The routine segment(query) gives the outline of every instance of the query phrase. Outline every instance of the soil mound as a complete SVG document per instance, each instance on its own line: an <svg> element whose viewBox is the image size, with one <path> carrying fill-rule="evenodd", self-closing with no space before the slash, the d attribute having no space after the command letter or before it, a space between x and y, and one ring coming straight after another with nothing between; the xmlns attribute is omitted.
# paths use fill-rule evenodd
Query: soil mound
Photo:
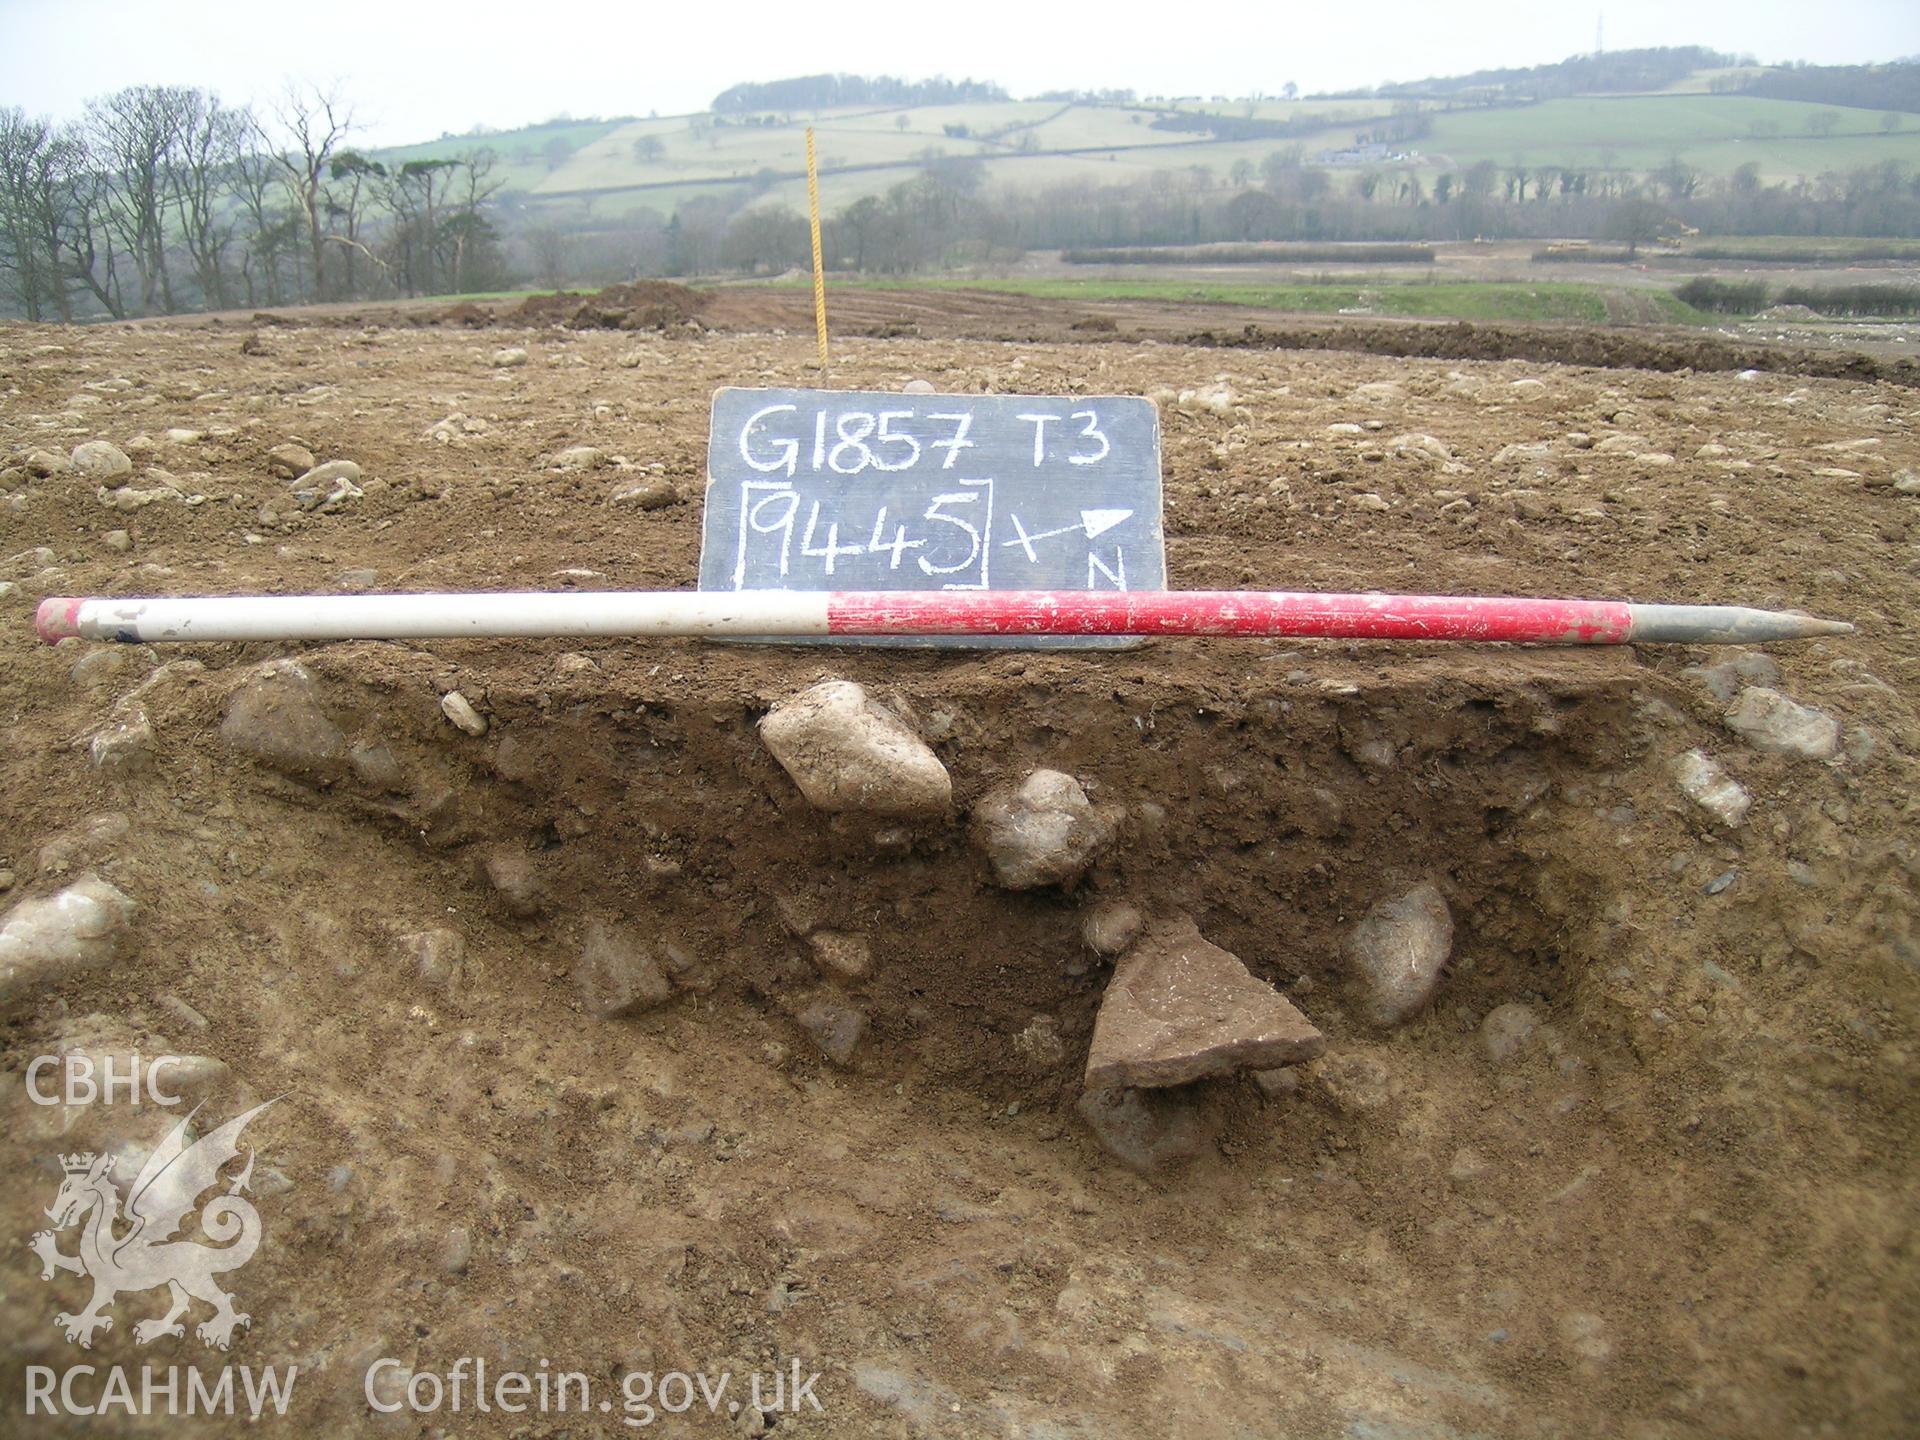
<svg viewBox="0 0 1920 1440"><path fill-rule="evenodd" d="M1767 321L1818 321L1826 318L1809 306L1801 304L1778 304L1759 311L1755 319Z"/></svg>
<svg viewBox="0 0 1920 1440"><path fill-rule="evenodd" d="M659 330L694 319L703 308L705 296L687 287L667 282L645 281L607 287L590 295L566 292L530 297L500 317L520 323L561 325L573 329Z"/></svg>
<svg viewBox="0 0 1920 1440"><path fill-rule="evenodd" d="M1343 350L1398 357L1461 360L1519 360L1620 369L1710 372L1756 370L1912 386L1920 385L1920 365L1906 359L1880 360L1858 352L1790 350L1704 337L1578 327L1482 325L1465 322L1434 324L1364 324L1345 321L1335 324L1249 324L1239 331L1202 330L1181 337L1186 344L1252 348Z"/></svg>
<svg viewBox="0 0 1920 1440"><path fill-rule="evenodd" d="M440 323L475 328L483 328L492 324L494 320L493 312L470 301L454 305L437 317Z"/></svg>

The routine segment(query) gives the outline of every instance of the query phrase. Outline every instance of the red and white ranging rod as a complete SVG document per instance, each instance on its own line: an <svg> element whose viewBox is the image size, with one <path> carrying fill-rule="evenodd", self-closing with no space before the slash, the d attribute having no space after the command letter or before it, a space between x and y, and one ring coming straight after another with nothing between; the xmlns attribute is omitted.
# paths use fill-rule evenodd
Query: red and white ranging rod
<svg viewBox="0 0 1920 1440"><path fill-rule="evenodd" d="M1686 643L1755 643L1851 633L1849 623L1736 606L1641 604L1611 600L1241 591L1090 592L1022 591L973 592L609 591L210 597L48 598L37 608L36 629L48 644L70 637L127 642L683 636L804 637L1120 635L1135 636L1221 635L1561 644Z"/></svg>

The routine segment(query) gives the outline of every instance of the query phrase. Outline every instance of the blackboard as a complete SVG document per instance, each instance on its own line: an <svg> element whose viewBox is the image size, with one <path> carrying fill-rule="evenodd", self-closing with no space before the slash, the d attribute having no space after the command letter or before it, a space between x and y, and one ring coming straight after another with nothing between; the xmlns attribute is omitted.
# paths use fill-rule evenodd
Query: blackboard
<svg viewBox="0 0 1920 1440"><path fill-rule="evenodd" d="M1005 590L1141 591L1166 589L1158 413L1143 397L978 395L723 388L713 398L699 588L704 591ZM896 637L874 643L980 647L1109 648L1136 643L1126 637Z"/></svg>

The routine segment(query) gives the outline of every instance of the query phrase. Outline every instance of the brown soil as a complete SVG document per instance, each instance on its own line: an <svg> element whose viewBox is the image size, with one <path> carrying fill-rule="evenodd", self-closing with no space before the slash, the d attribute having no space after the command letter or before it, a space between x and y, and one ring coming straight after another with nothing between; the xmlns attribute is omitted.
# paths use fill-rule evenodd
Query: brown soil
<svg viewBox="0 0 1920 1440"><path fill-rule="evenodd" d="M0 1030L1 1404L18 1417L25 1365L299 1364L294 1433L611 1434L615 1417L372 1416L360 1387L369 1362L584 1370L617 1405L622 1371L817 1369L824 1416L783 1417L779 1434L960 1436L1909 1434L1919 1422L1920 1281L1913 1254L1916 979L1916 500L1889 483L1920 460L1904 376L1654 374L1614 332L1554 332L1580 366L1481 359L1483 327L1314 326L1191 334L1193 316L1113 309L1117 333L1070 332L1089 315L990 296L885 296L842 320L918 334L837 340L833 387L1161 394L1170 575L1177 586L1512 591L1795 605L1860 622L1857 636L1777 648L1781 690L1842 718L1848 748L1833 764L1749 751L1723 728L1690 649L1599 652L1181 641L1106 655L936 655L652 642L341 644L301 654L348 737L387 745L398 775L381 793L279 777L221 746L225 700L276 647L123 648L73 674L90 646L39 647L29 617L41 594L690 586L697 556L709 392L720 384L814 384L806 297L729 291L682 305L652 288L596 312L673 312L655 334L576 328L583 300L478 333L365 311L263 330L254 355L206 325L0 330L0 454L136 436L200 503L113 510L72 474L16 482L0 505L5 903L97 870L141 905L121 964L39 996ZM233 1071L210 1108L285 1094L255 1126L266 1241L231 1285L255 1320L228 1357L129 1333L163 1298L128 1294L92 1352L69 1347L52 1318L85 1298L72 1275L46 1286L25 1247L60 1181L56 1152L150 1142L171 1118L149 1109L30 1106L26 1064L61 1045L213 1055ZM1142 1179L1106 1158L1072 1108L1107 968L1078 939L1087 904L1122 896L1157 916L1182 912L1289 996L1330 1039L1290 1098L1227 1082L1206 1092L1220 1140L1186 1169ZM1076 894L997 890L957 821L892 837L812 812L754 734L768 705L827 674L856 679L909 715L952 771L959 807L1037 764L1069 771L1126 815L1119 844ZM1458 927L1452 966L1431 1012L1386 1036L1360 1025L1340 942L1370 903L1426 878L1442 887ZM693 957L688 993L634 1021L585 1015L570 973L590 921L625 922ZM799 934L816 925L867 935L875 973L854 992L872 1027L847 1071L826 1064L789 1016L818 982ZM290 439L362 464L365 495L338 512L263 523L269 449ZM1674 788L1671 760L1699 745L1754 793L1746 826L1718 832ZM136 685L156 736L145 771L96 771L86 741ZM1531 1006L1541 1029L1516 1059L1489 1060L1477 1025L1504 1003ZM442 926L465 940L453 974L424 980L398 937ZM479 876L502 853L531 864L539 911L519 916ZM1284 348L1312 334L1361 350L1413 328L1458 360ZM641 470L668 480L684 502L645 512L610 501ZM438 697L457 687L490 721L479 739L447 723ZM598 445L619 469L553 471L547 456ZM1404 431L1441 438L1451 464L1385 446ZM490 368L502 344L529 348L526 367ZM1224 410L1178 397L1223 383Z"/></svg>
<svg viewBox="0 0 1920 1440"><path fill-rule="evenodd" d="M1610 329L1566 324L1479 324L1461 321L1327 319L1220 303L1058 300L983 290L922 292L835 287L829 307L833 333L843 337L1055 342L1112 336L1204 347L1350 351L1407 358L1503 359L1674 372L1759 371L1920 386L1920 364L1902 353L1880 354L1850 333L1842 345L1821 334L1796 335L1794 344L1768 344L1654 324L1656 308L1623 288L1608 293ZM251 316L250 324L465 326L555 324L577 329L660 330L685 327L742 332L813 332L812 294L803 288L742 285L703 291L656 281L612 286L591 294L565 292L515 301L315 306ZM215 313L167 323L222 326L239 317Z"/></svg>
<svg viewBox="0 0 1920 1440"><path fill-rule="evenodd" d="M1402 357L1530 361L1675 372L1752 370L1920 385L1920 362L1844 350L1737 342L1682 328L1658 329L1642 323L1654 314L1651 306L1620 292L1620 328L1540 324L1486 324L1452 321L1322 319L1221 304L1043 300L984 291L928 293L836 290L830 308L836 332L885 338L906 336L1041 341L1077 338L1076 332L1109 326L1123 335L1168 340L1195 346L1347 351ZM810 296L801 291L742 287L717 290L697 313L702 323L721 329L781 327L807 332L813 324Z"/></svg>
<svg viewBox="0 0 1920 1440"><path fill-rule="evenodd" d="M687 287L667 282L640 282L612 286L584 297L565 293L531 296L502 316L520 324L562 324L574 329L656 330L694 318L704 306L704 295Z"/></svg>

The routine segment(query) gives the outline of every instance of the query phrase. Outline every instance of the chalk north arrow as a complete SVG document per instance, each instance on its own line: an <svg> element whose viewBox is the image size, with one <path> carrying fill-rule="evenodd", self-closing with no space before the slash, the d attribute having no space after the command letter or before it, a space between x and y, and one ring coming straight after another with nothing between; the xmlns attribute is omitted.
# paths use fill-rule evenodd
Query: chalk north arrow
<svg viewBox="0 0 1920 1440"><path fill-rule="evenodd" d="M1032 542L1069 533L1082 532L1090 539L1111 530L1131 517L1135 512L1130 509L1082 509L1080 523L1033 534L1027 533L1017 514L1010 516L1017 533L1015 539L1003 541L1003 547L1018 545L1024 549L1030 561L1038 560Z"/></svg>

